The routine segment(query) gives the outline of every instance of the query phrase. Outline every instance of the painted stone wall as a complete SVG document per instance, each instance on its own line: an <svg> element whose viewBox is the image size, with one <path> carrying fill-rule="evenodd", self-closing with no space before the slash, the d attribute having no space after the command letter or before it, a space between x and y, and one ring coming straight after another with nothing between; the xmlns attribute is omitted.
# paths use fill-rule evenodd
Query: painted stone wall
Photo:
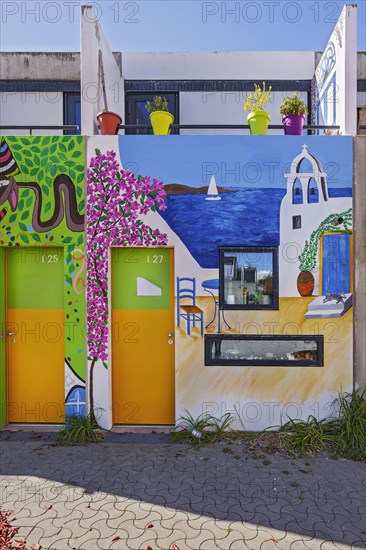
<svg viewBox="0 0 366 550"><path fill-rule="evenodd" d="M64 379L65 413L72 414L76 412L85 413L86 354L84 329L85 323L85 290L84 185L84 138L80 136L55 136L13 137L0 138L0 220L1 282L4 283L6 256L16 249L39 251L42 262L58 264L60 258L52 252L54 248L62 249L63 267L63 324L60 328L60 337L64 342ZM5 402L6 373L5 368L5 337L1 341L2 422L6 420ZM5 311L6 288L1 284L1 332L7 330ZM44 298L40 294L39 303ZM49 418L50 423L57 418ZM34 418L33 422L40 421Z"/></svg>
<svg viewBox="0 0 366 550"><path fill-rule="evenodd" d="M96 137L88 139L89 186L98 185L91 172L108 152L123 180L118 199L120 216L113 215L118 226L132 215L135 222L147 226L155 238L144 242L141 234L132 242L121 235L121 231L103 238L97 269L103 283L103 324L103 352L94 364L94 398L102 425L109 426L113 423L112 382L114 340L111 323L112 306L111 285L113 269L110 246L168 246L174 250L174 278L195 280L197 317L190 329L176 301L174 307L174 331L164 335L160 348L157 340L150 343L151 359L147 356L146 363L154 365L156 355L163 357L165 343L175 346L175 391L168 397L175 401L176 419L187 409L195 416L207 410L218 416L231 411L239 424L239 414L248 429L259 429L279 424L282 417L307 417L310 413L322 418L327 414L338 391L351 389L352 383L352 138L300 137L208 136L121 136L117 138ZM219 316L214 296L219 294L219 246L269 247L277 250L279 261L279 294L278 309L229 309ZM324 337L324 366L304 366L300 363L254 366L205 366L204 347L205 335L218 333L231 335L292 336ZM331 265L333 248L346 266L339 277L346 290L340 290ZM310 272L314 283L309 294L298 291L297 278L302 270ZM139 402L125 403L134 412L126 416L126 424L139 423ZM144 284L145 292L157 295L163 290L152 276ZM148 389L155 372L141 367L140 384ZM88 240L92 237L96 214L92 210L93 200L88 211ZM136 326L130 340L135 349L142 345L140 326ZM260 299L253 290L252 302L265 302L261 295L265 286L261 280ZM142 203L139 188L142 181L147 186ZM346 304L340 317L335 317L333 310L342 308ZM95 273L89 280L90 290L95 284ZM159 262L159 254L151 254L151 261ZM148 207L142 204L153 191ZM104 222L110 224L112 220L107 212ZM200 321L200 311L204 318L203 330ZM137 297L140 282L135 280ZM217 288L206 285L214 280ZM103 207L106 201L101 198L99 205Z"/></svg>

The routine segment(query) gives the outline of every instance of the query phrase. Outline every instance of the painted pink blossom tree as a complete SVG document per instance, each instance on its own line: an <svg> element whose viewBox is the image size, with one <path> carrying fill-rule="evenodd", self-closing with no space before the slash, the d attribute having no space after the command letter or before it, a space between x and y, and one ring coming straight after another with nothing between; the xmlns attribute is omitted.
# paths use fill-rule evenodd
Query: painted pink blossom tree
<svg viewBox="0 0 366 550"><path fill-rule="evenodd" d="M116 154L113 150L103 154L96 148L96 156L91 158L87 175L87 256L87 296L88 358L91 362L89 380L90 419L96 423L94 407L94 370L99 359L107 369L108 349L109 318L108 303L108 254L110 246L163 246L167 244L167 235L151 228L139 218L152 211L166 209L166 195L162 181L155 179L151 182L149 177L134 176L130 171L121 169L116 159Z"/></svg>

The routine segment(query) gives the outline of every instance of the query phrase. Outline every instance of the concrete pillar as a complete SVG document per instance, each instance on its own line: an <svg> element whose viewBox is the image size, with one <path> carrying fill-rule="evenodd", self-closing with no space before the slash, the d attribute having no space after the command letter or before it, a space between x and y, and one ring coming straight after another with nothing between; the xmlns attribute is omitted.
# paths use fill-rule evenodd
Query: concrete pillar
<svg viewBox="0 0 366 550"><path fill-rule="evenodd" d="M354 381L355 387L366 388L366 205L366 136L359 136L354 138L354 181L353 198L354 220L354 269L355 273L354 290Z"/></svg>

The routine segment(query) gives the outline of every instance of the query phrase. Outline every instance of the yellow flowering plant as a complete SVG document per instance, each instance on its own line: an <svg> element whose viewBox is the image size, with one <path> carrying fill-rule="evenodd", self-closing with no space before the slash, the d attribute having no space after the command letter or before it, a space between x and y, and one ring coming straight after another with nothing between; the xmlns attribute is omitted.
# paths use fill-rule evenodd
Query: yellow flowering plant
<svg viewBox="0 0 366 550"><path fill-rule="evenodd" d="M244 110L253 112L264 111L263 106L271 100L271 93L272 89L271 85L266 91L266 84L267 83L263 82L263 90L259 85L255 84L255 90L253 94L250 94L244 103Z"/></svg>

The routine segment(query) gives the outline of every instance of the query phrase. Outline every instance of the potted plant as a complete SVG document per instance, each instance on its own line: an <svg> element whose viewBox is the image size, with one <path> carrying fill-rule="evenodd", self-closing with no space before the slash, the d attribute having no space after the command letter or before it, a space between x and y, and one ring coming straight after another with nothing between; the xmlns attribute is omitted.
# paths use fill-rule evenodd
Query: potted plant
<svg viewBox="0 0 366 550"><path fill-rule="evenodd" d="M272 88L271 85L267 91L266 89L266 85L263 81L263 90L259 85L255 84L255 88L254 95L250 94L244 103L244 111L251 111L247 118L248 123L250 127L250 133L253 135L268 135L268 126L270 121L270 117L269 113L263 110L263 106L271 100L271 92Z"/></svg>
<svg viewBox="0 0 366 550"><path fill-rule="evenodd" d="M98 120L102 135L118 135L118 127L122 122L122 118L117 114L111 111L105 109L97 115L97 120Z"/></svg>
<svg viewBox="0 0 366 550"><path fill-rule="evenodd" d="M301 296L311 296L314 290L315 282L314 276L311 271L315 268L316 264L317 256L317 242L314 238L309 240L310 242L306 240L305 245L303 251L299 256L299 266L300 272L297 278L297 287L298 291Z"/></svg>
<svg viewBox="0 0 366 550"><path fill-rule="evenodd" d="M304 122L307 111L307 107L304 101L295 93L291 96L285 97L283 103L280 108L280 112L282 116L282 121L286 135L302 135Z"/></svg>
<svg viewBox="0 0 366 550"><path fill-rule="evenodd" d="M171 131L171 127L174 122L174 118L172 114L168 111L168 103L165 97L163 98L160 96L155 96L151 102L147 100L146 107L147 111L151 114L149 116L154 134L155 135L169 135Z"/></svg>

